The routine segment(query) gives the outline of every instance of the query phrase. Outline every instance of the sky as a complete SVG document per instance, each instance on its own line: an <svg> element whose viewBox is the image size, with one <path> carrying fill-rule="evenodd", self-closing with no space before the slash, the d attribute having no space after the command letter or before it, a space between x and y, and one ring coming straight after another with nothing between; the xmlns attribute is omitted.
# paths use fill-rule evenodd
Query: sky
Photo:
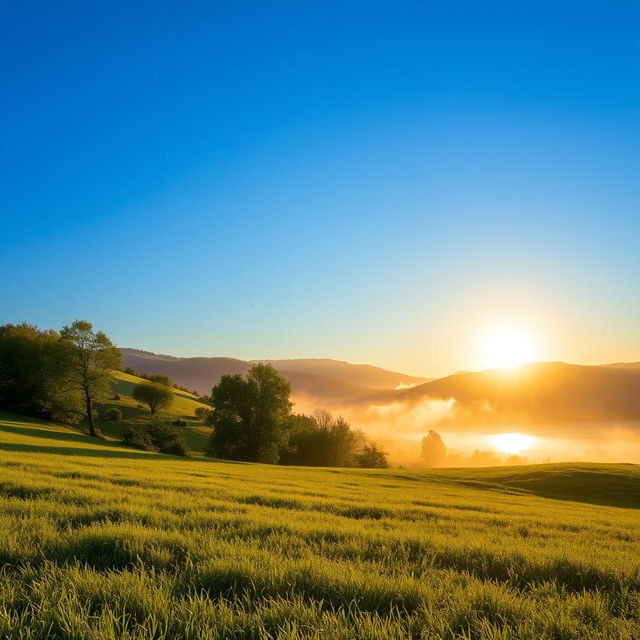
<svg viewBox="0 0 640 640"><path fill-rule="evenodd" d="M120 345L182 356L231 356L245 359L323 357L370 363L417 375L434 376L481 367L482 336L500 326L519 327L536 341L535 358L587 364L640 359L640 3L632 2L222 2L37 2L0 1L0 323L25 321L57 329L77 318L88 319Z"/></svg>

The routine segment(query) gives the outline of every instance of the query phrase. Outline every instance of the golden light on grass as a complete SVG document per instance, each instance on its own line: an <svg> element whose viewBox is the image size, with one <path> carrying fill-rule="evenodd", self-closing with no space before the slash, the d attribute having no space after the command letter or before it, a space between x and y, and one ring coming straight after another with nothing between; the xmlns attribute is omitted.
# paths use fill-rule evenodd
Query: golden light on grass
<svg viewBox="0 0 640 640"><path fill-rule="evenodd" d="M536 445L537 437L519 433L502 433L491 436L490 439L492 448L502 453L509 454L519 454L528 451Z"/></svg>
<svg viewBox="0 0 640 640"><path fill-rule="evenodd" d="M516 366L536 360L536 345L532 334L523 327L505 325L493 328L484 335L481 341L481 349L484 368L506 368Z"/></svg>

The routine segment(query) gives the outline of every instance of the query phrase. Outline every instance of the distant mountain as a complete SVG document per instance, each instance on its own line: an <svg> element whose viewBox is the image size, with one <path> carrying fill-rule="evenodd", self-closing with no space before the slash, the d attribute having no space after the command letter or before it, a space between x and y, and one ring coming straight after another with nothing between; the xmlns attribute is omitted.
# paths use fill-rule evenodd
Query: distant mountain
<svg viewBox="0 0 640 640"><path fill-rule="evenodd" d="M512 369L496 369L470 373L462 373L435 380L410 389L377 395L377 401L403 402L411 406L429 399L455 399L456 410L449 419L459 423L554 423L640 420L640 367L632 365L618 366L588 366L572 365L559 362L545 362L525 365Z"/></svg>
<svg viewBox="0 0 640 640"><path fill-rule="evenodd" d="M307 397L320 403L331 403L356 401L384 390L393 390L400 385L414 385L424 383L427 379L405 375L369 365L359 365L328 359L302 359L298 360L271 360L267 361L282 372L291 383L294 395ZM135 371L149 374L160 373L168 375L180 385L207 395L224 374L246 374L253 362L223 357L210 357L178 358L173 356L161 355L135 349L123 348L124 366L132 367Z"/></svg>

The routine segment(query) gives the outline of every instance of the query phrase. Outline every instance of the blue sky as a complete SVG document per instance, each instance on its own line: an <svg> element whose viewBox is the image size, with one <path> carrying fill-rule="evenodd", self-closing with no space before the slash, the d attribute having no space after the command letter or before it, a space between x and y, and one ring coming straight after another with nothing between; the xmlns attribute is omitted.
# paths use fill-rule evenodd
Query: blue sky
<svg viewBox="0 0 640 640"><path fill-rule="evenodd" d="M478 366L473 350L482 328L505 320L527 326L539 343L539 358L588 363L640 359L640 6L637 2L279 3L37 3L3 2L0 41L2 291L0 322L27 321L57 328L78 317L89 319L121 344L177 355L226 355L240 357L331 357L431 375Z"/></svg>

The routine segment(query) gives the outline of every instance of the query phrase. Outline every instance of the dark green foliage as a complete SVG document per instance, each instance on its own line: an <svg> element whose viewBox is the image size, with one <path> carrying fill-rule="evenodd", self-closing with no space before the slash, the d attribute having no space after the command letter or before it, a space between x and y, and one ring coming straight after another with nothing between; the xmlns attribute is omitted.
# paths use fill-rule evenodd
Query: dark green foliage
<svg viewBox="0 0 640 640"><path fill-rule="evenodd" d="M168 375L160 374L150 374L147 379L152 382L158 383L170 388L173 387L173 383L171 379Z"/></svg>
<svg viewBox="0 0 640 640"><path fill-rule="evenodd" d="M174 397L171 389L162 384L151 382L143 382L138 384L134 387L132 397L139 402L147 405L152 415L161 409L170 407L173 402Z"/></svg>
<svg viewBox="0 0 640 640"><path fill-rule="evenodd" d="M132 367L128 366L124 369L124 373L131 375L136 375L136 373L134 369Z"/></svg>
<svg viewBox="0 0 640 640"><path fill-rule="evenodd" d="M188 451L180 433L174 426L165 422L157 421L145 427L145 428L154 446L159 452L182 456L187 455Z"/></svg>
<svg viewBox="0 0 640 640"><path fill-rule="evenodd" d="M67 383L64 362L60 357L59 334L52 330L40 330L34 326L24 323L19 325L5 325L0 328L0 408L10 409L17 412L48 417L60 422L77 423L82 417L82 402L77 390L71 389Z"/></svg>
<svg viewBox="0 0 640 640"><path fill-rule="evenodd" d="M137 428L128 427L121 433L121 440L123 444L139 449L146 450L153 450L172 455L187 456L189 453L179 431L170 424L158 421L146 426Z"/></svg>
<svg viewBox="0 0 640 640"><path fill-rule="evenodd" d="M325 466L348 467L357 465L357 451L362 438L361 434L351 429L350 425L341 417L333 418L329 412L320 410L315 412L314 416L299 415L293 417L291 435L287 446L281 453L281 463L286 464L312 466Z"/></svg>
<svg viewBox="0 0 640 640"><path fill-rule="evenodd" d="M287 441L291 422L290 385L278 371L268 364L254 364L244 379L239 375L224 375L216 386L212 390L211 399L212 409L209 422L214 427L206 454L228 459L272 463L278 462L280 451Z"/></svg>
<svg viewBox="0 0 640 640"><path fill-rule="evenodd" d="M196 417L203 422L207 422L210 416L211 412L210 410L204 407L197 407L194 412Z"/></svg>
<svg viewBox="0 0 640 640"><path fill-rule="evenodd" d="M361 452L356 457L358 466L365 468L388 468L389 466L386 455L383 449L373 442L364 446Z"/></svg>
<svg viewBox="0 0 640 640"><path fill-rule="evenodd" d="M174 426L179 427L184 427L188 425L188 422L185 420L179 418L174 420L170 423Z"/></svg>
<svg viewBox="0 0 640 640"><path fill-rule="evenodd" d="M105 420L112 422L117 422L121 420L123 415L121 410L117 408L113 407L107 409L104 414Z"/></svg>
<svg viewBox="0 0 640 640"><path fill-rule="evenodd" d="M138 428L128 427L123 430L120 438L122 443L133 448L144 450L153 450L154 448L153 443L147 430L143 428Z"/></svg>

